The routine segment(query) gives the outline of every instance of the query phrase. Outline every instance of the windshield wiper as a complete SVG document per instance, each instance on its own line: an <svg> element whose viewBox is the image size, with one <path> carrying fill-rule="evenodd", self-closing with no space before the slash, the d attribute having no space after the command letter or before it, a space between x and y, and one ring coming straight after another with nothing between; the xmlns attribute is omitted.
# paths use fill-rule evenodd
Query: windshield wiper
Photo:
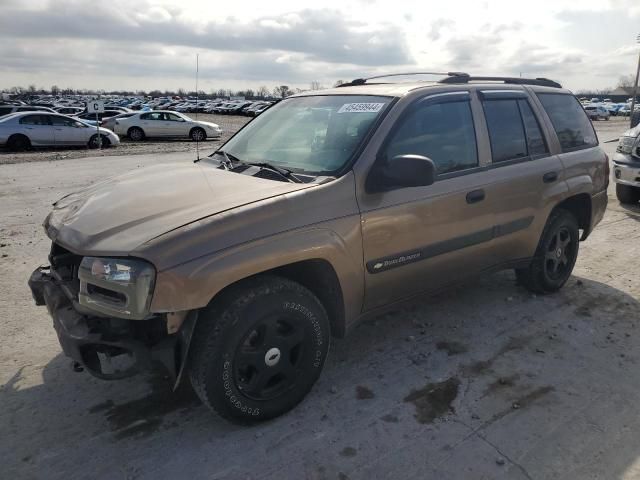
<svg viewBox="0 0 640 480"><path fill-rule="evenodd" d="M218 150L214 152L209 156L211 157L215 155L220 155L224 157L224 160L219 163L227 170L230 170L234 168L233 162L244 163L233 155L228 153L223 150Z"/></svg>
<svg viewBox="0 0 640 480"><path fill-rule="evenodd" d="M254 166L266 169L273 171L277 173L286 179L294 183L303 183L303 181L294 175L292 171L288 169L281 167L276 166L267 162L241 162L249 165Z"/></svg>

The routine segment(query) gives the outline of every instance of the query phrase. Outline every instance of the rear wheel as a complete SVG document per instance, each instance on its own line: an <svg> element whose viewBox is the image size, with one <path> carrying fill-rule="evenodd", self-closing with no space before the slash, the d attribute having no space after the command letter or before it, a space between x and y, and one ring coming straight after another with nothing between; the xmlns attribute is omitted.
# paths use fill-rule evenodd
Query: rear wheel
<svg viewBox="0 0 640 480"><path fill-rule="evenodd" d="M145 137L144 131L141 128L137 127L133 127L128 130L127 135L132 141L140 141L144 139Z"/></svg>
<svg viewBox="0 0 640 480"><path fill-rule="evenodd" d="M616 183L616 195L620 203L627 204L634 204L640 201L640 188L632 186Z"/></svg>
<svg viewBox="0 0 640 480"><path fill-rule="evenodd" d="M14 135L9 138L7 142L7 146L10 150L17 151L23 151L28 149L32 146L29 138L23 135Z"/></svg>
<svg viewBox="0 0 640 480"><path fill-rule="evenodd" d="M273 276L261 276L246 281L224 293L222 297L201 312L194 334L190 353L189 370L192 385L203 403L223 417L241 423L250 423L276 417L290 410L304 398L320 375L329 348L330 336L329 323L325 309L315 295L301 285L284 278Z"/></svg>
<svg viewBox="0 0 640 480"><path fill-rule="evenodd" d="M190 136L193 141L198 141L198 142L206 140L206 133L204 129L197 127L199 128L193 128L190 133Z"/></svg>
<svg viewBox="0 0 640 480"><path fill-rule="evenodd" d="M577 258L579 246L579 226L574 215L563 209L558 209L553 212L548 220L540 240L533 260L527 268L516 269L516 276L519 283L529 290L538 293L551 293L560 289L566 282L570 276Z"/></svg>

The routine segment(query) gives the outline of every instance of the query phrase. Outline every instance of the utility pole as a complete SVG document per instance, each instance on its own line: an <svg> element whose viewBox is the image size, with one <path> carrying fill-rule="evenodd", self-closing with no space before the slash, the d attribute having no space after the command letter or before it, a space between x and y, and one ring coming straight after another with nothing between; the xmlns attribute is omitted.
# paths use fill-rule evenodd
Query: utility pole
<svg viewBox="0 0 640 480"><path fill-rule="evenodd" d="M638 55L638 62L636 74L632 99L630 111L630 128L633 128L633 120L634 118L636 98L638 94L638 87L640 72L640 49ZM639 45L640 43L640 34L638 34L636 40Z"/></svg>

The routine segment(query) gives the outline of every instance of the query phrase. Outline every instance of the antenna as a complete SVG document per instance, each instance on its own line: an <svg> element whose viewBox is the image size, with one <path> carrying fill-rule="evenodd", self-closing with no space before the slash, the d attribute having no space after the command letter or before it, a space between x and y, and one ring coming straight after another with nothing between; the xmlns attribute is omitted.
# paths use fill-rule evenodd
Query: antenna
<svg viewBox="0 0 640 480"><path fill-rule="evenodd" d="M195 81L196 89L196 107L195 114L196 122L198 118L199 98L198 88L199 68L199 54L196 54L196 83ZM196 135L196 143L197 161L201 160L200 159L199 154L199 135Z"/></svg>

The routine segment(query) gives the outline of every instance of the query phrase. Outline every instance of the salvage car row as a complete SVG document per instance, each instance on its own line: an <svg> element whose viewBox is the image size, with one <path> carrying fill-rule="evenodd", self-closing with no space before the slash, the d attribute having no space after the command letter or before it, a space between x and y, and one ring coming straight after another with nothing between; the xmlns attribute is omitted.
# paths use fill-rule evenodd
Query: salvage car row
<svg viewBox="0 0 640 480"><path fill-rule="evenodd" d="M56 146L80 146L85 145L89 148L108 147L120 144L120 135L125 135L135 141L156 137L173 138L189 138L194 141L203 141L209 138L219 138L223 131L216 123L194 120L185 114L170 111L120 112L102 122L103 126L98 127L92 122L69 116L43 110L11 113L0 118L0 146L4 146L11 150L25 150L33 147Z"/></svg>

